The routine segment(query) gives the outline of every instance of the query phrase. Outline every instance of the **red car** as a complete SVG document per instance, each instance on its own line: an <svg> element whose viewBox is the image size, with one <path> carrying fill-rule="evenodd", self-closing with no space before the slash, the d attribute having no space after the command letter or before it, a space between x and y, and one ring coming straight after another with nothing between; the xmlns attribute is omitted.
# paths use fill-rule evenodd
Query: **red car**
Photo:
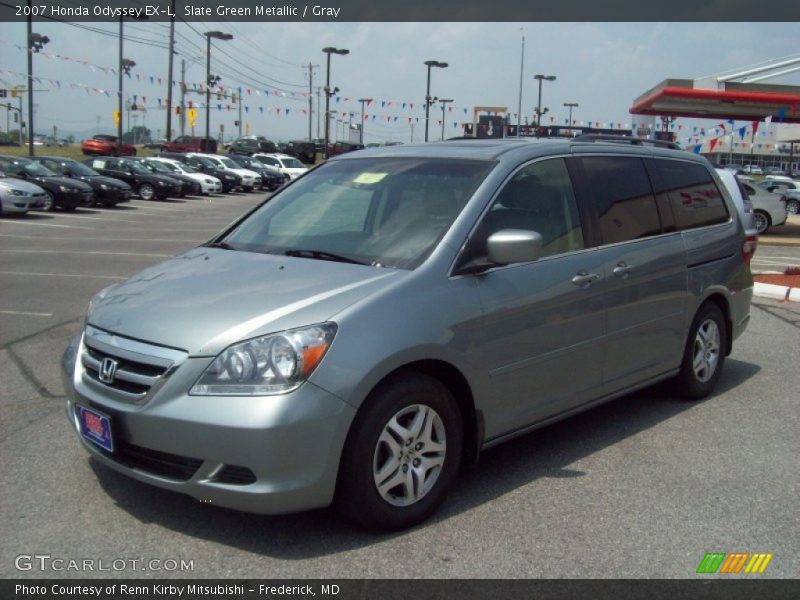
<svg viewBox="0 0 800 600"><path fill-rule="evenodd" d="M82 146L82 152L86 155L115 156L136 156L136 150L134 146L129 144L119 143L117 136L98 134L89 139L83 141Z"/></svg>
<svg viewBox="0 0 800 600"><path fill-rule="evenodd" d="M161 152L171 152L184 153L188 152L203 153L209 153L213 154L217 152L217 142L212 138L208 138L197 136L190 136L186 135L178 137L173 141L169 141L161 145Z"/></svg>

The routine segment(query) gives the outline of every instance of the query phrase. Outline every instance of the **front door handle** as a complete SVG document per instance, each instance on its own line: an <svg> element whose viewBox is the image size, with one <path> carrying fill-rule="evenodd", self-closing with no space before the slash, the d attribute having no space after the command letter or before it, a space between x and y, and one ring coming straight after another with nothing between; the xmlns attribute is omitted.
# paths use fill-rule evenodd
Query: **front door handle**
<svg viewBox="0 0 800 600"><path fill-rule="evenodd" d="M632 271L632 266L627 265L624 261L619 263L612 271L615 276L622 279L627 279Z"/></svg>
<svg viewBox="0 0 800 600"><path fill-rule="evenodd" d="M588 287L594 282L600 279L600 275L593 273L589 273L584 270L580 270L572 279L572 283L582 288Z"/></svg>

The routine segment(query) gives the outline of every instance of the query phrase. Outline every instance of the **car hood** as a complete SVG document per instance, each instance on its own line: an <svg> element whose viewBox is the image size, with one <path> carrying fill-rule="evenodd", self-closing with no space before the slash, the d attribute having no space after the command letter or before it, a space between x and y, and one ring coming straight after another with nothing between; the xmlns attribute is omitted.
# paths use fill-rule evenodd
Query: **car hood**
<svg viewBox="0 0 800 600"><path fill-rule="evenodd" d="M125 189L130 189L129 185L121 180L101 175L102 176L79 176L72 179L74 180L78 180L86 183L90 185L98 185L104 184L110 187Z"/></svg>
<svg viewBox="0 0 800 600"><path fill-rule="evenodd" d="M229 168L228 170L241 177L260 178L260 174L248 169L240 168L235 169Z"/></svg>
<svg viewBox="0 0 800 600"><path fill-rule="evenodd" d="M93 191L90 185L84 182L74 179L57 176L37 176L28 178L33 182L39 182L56 186L64 186L70 188L76 188L82 191Z"/></svg>
<svg viewBox="0 0 800 600"><path fill-rule="evenodd" d="M18 190L30 193L42 193L43 191L41 187L35 184L25 180L20 180L8 178L0 178L0 189L9 190Z"/></svg>
<svg viewBox="0 0 800 600"><path fill-rule="evenodd" d="M137 275L98 294L92 302L87 323L110 332L153 343L183 349L196 356L214 356L232 343L264 334L326 321L349 305L405 276L410 272L318 260L200 247L148 268Z"/></svg>

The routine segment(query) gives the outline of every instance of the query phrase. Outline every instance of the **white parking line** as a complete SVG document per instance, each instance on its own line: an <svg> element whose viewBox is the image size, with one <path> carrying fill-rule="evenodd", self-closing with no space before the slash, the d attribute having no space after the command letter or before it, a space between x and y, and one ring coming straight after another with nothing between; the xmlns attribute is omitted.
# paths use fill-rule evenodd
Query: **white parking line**
<svg viewBox="0 0 800 600"><path fill-rule="evenodd" d="M88 227L74 226L57 224L45 223L41 223L28 221L8 220L2 220L0 224L4 224L6 223L10 224L27 225L39 226L63 228L85 229L89 230L94 228Z"/></svg>
<svg viewBox="0 0 800 600"><path fill-rule="evenodd" d="M123 252L89 251L57 250L4 250L3 254L11 254L15 253L24 254L80 254L95 255L118 256L134 256L164 258L173 256L173 254L141 253L137 252Z"/></svg>
<svg viewBox="0 0 800 600"><path fill-rule="evenodd" d="M196 244L202 241L197 239L189 240L158 238L104 238L82 237L78 238L74 237L52 236L48 236L47 240L77 241L82 243L89 242L167 242L191 244ZM0 237L5 237L21 239L32 239L41 240L41 236L13 234L0 234Z"/></svg>
<svg viewBox="0 0 800 600"><path fill-rule="evenodd" d="M125 222L138 223L138 221L133 221L128 219L120 218L107 218L97 217L79 214L66 214L60 213L55 217L59 219L64 218L69 218L81 220L103 221L118 222Z"/></svg>
<svg viewBox="0 0 800 600"><path fill-rule="evenodd" d="M23 316L51 317L53 316L52 313L48 313L26 312L20 311L0 310L0 314L16 315Z"/></svg>
<svg viewBox="0 0 800 600"><path fill-rule="evenodd" d="M124 280L129 277L112 276L108 275L91 275L75 274L53 273L25 272L5 271L0 271L0 275L11 275L34 276L59 277L86 278L105 279Z"/></svg>

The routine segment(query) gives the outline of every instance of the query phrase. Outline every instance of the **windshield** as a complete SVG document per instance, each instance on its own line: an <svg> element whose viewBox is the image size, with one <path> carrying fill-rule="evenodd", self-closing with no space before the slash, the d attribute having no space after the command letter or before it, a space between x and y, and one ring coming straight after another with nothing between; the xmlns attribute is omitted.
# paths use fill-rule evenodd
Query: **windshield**
<svg viewBox="0 0 800 600"><path fill-rule="evenodd" d="M302 162L297 159L292 157L293 158L281 158L280 160L285 168L306 168Z"/></svg>
<svg viewBox="0 0 800 600"><path fill-rule="evenodd" d="M218 159L220 162L228 168L235 169L237 169L242 168L237 163L230 159L226 157L223 157Z"/></svg>
<svg viewBox="0 0 800 600"><path fill-rule="evenodd" d="M160 173L166 173L168 174L172 172L172 170L159 161L145 161L146 166L148 166L152 171Z"/></svg>
<svg viewBox="0 0 800 600"><path fill-rule="evenodd" d="M329 255L373 265L412 269L421 264L445 233L494 164L487 161L419 158L377 158L340 161L326 164L309 173L259 209L224 238L225 245L231 249L280 254Z"/></svg>
<svg viewBox="0 0 800 600"><path fill-rule="evenodd" d="M97 176L100 174L93 169L81 163L77 162L67 162L63 164L64 167L68 167L71 172L76 175L89 176Z"/></svg>
<svg viewBox="0 0 800 600"><path fill-rule="evenodd" d="M154 161L166 168L167 171L174 172L180 172L180 171L174 164L158 161Z"/></svg>
<svg viewBox="0 0 800 600"><path fill-rule="evenodd" d="M125 161L120 163L122 167L130 169L133 173L142 174L149 174L152 172L137 162L133 161Z"/></svg>
<svg viewBox="0 0 800 600"><path fill-rule="evenodd" d="M214 161L206 157L200 157L196 156L191 158L196 161L200 164L206 167L214 169L218 169L219 165Z"/></svg>
<svg viewBox="0 0 800 600"><path fill-rule="evenodd" d="M45 176L56 176L56 173L49 169L43 165L37 162L31 161L30 162L26 161L27 162L20 163L20 165L27 173L31 175L44 177Z"/></svg>

